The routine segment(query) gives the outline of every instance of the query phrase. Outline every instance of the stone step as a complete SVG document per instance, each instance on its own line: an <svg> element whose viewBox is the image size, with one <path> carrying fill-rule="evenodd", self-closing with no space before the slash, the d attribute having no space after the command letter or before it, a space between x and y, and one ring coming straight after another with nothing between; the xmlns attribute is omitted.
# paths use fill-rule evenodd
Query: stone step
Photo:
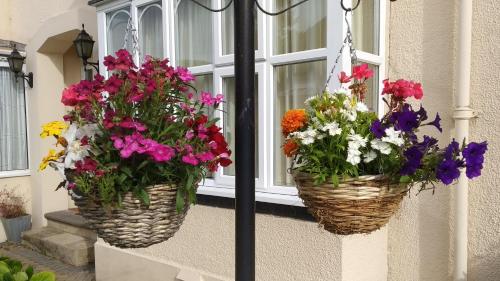
<svg viewBox="0 0 500 281"><path fill-rule="evenodd" d="M94 246L95 240L69 233L59 229L51 227L42 227L44 228L34 229L23 233L23 244L28 247L43 254L57 259L65 263L76 266L83 266L94 261Z"/></svg>
<svg viewBox="0 0 500 281"><path fill-rule="evenodd" d="M88 225L87 221L83 217L79 215L74 211L68 210L63 211L58 211L44 214L47 221L47 226L56 229L79 236L80 236L96 241L97 237L96 232L91 229Z"/></svg>

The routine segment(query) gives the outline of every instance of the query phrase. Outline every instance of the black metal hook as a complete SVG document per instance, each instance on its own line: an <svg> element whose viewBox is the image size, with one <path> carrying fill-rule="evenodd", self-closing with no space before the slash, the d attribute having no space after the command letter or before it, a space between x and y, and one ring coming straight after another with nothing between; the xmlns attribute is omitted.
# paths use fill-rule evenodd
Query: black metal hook
<svg viewBox="0 0 500 281"><path fill-rule="evenodd" d="M344 4L344 0L341 0L340 3L343 10L347 12L351 12L358 8L359 4L360 6L361 0L357 0L357 2L355 6L351 8L346 8L346 6Z"/></svg>

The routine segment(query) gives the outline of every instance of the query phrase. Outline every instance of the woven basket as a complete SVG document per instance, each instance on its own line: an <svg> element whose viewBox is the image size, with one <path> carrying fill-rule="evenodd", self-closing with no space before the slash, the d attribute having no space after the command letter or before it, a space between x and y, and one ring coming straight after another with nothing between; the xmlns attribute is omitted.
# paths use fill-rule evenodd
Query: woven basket
<svg viewBox="0 0 500 281"><path fill-rule="evenodd" d="M385 225L393 214L399 209L400 203L404 197L407 191L407 186L399 184L392 184L383 176L363 176L339 182L338 188L331 184L314 185L314 181L310 175L297 172L294 176L298 188L299 194L308 210L319 223L327 230L335 234L346 235L361 233L369 233L378 229Z"/></svg>
<svg viewBox="0 0 500 281"><path fill-rule="evenodd" d="M185 209L181 212L177 212L176 207L176 195L177 187L174 185L156 185L147 189L150 199L150 206L144 206L139 199L130 192L126 193L123 198L122 208L117 208L110 210L104 209L100 203L87 198L73 199L79 209L82 216L87 219L91 227L97 231L98 236L111 245L122 248L141 248L162 242L167 240L175 234L181 225L189 207L189 204L185 204Z"/></svg>

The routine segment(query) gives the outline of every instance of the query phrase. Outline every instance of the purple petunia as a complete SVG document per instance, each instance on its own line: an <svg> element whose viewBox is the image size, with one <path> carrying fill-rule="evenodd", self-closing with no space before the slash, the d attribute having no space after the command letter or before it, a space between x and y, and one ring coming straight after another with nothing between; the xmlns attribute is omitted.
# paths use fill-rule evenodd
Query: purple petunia
<svg viewBox="0 0 500 281"><path fill-rule="evenodd" d="M400 172L403 175L410 175L416 172L416 171L421 165L421 161L423 157L423 154L421 150L416 146L412 146L404 152L404 155L407 161L403 167L402 168Z"/></svg>
<svg viewBox="0 0 500 281"><path fill-rule="evenodd" d="M441 162L437 168L436 174L437 178L447 185L451 184L452 182L460 176L459 166L460 168L460 166L458 162L452 159L443 159L445 160Z"/></svg>
<svg viewBox="0 0 500 281"><path fill-rule="evenodd" d="M464 149L462 153L465 159L467 164L482 164L484 161L484 155L487 149L487 142L478 143L474 142L470 142Z"/></svg>
<svg viewBox="0 0 500 281"><path fill-rule="evenodd" d="M420 110L416 112L419 117L420 121L424 121L428 119L427 112L421 105Z"/></svg>
<svg viewBox="0 0 500 281"><path fill-rule="evenodd" d="M445 159L451 159L458 153L459 149L459 143L457 142L453 139L453 141L446 147L444 155Z"/></svg>
<svg viewBox="0 0 500 281"><path fill-rule="evenodd" d="M385 136L385 129L386 129L379 120L375 120L372 124L370 130L376 138L380 138L379 139Z"/></svg>
<svg viewBox="0 0 500 281"><path fill-rule="evenodd" d="M425 124L426 125L430 125L436 127L441 133L442 131L441 125L440 123L441 119L438 113L437 112L435 120L429 123Z"/></svg>
<svg viewBox="0 0 500 281"><path fill-rule="evenodd" d="M483 167L483 165L478 163L476 164L467 164L466 167L466 176L470 179L472 179L481 175L481 171Z"/></svg>
<svg viewBox="0 0 500 281"><path fill-rule="evenodd" d="M407 111L405 111L397 113L397 129L402 131L405 132L410 132L412 131L419 126L419 120L417 113L411 110Z"/></svg>

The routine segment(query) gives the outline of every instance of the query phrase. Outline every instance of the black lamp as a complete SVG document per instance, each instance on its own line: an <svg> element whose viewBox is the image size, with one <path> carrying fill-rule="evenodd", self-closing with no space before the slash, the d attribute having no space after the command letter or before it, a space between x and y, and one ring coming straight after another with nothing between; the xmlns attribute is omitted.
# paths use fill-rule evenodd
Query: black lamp
<svg viewBox="0 0 500 281"><path fill-rule="evenodd" d="M85 31L84 26L82 23L82 29L81 31L73 42L78 56L82 59L85 71L87 65L90 65L95 68L98 73L99 71L99 63L97 62L89 62L88 59L92 57L93 46L95 42L89 34Z"/></svg>
<svg viewBox="0 0 500 281"><path fill-rule="evenodd" d="M14 73L16 78L21 77L26 80L30 88L33 88L33 73L31 72L26 75L24 73L22 70L23 68L25 57L22 56L18 51L16 47L16 45L13 46L13 50L11 53L7 58L9 65L10 70Z"/></svg>

